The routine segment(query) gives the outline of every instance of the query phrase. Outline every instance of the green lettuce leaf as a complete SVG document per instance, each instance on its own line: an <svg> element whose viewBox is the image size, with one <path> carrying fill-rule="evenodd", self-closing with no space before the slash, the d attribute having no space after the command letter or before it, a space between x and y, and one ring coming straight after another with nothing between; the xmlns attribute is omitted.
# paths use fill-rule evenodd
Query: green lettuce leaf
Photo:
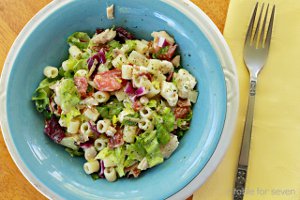
<svg viewBox="0 0 300 200"><path fill-rule="evenodd" d="M156 125L157 133L157 137L160 144L164 145L168 143L170 139L170 134L165 127L164 124L159 123L157 124Z"/></svg>
<svg viewBox="0 0 300 200"><path fill-rule="evenodd" d="M74 33L70 36L68 37L67 41L70 45L74 45L78 47L78 48L82 50L87 48L89 44L90 40L90 38L88 34L83 32L76 32Z"/></svg>
<svg viewBox="0 0 300 200"><path fill-rule="evenodd" d="M58 93L57 95L60 97L61 109L67 113L68 112L80 102L80 98L75 85L72 79L65 79L63 80L62 80L59 86Z"/></svg>
<svg viewBox="0 0 300 200"><path fill-rule="evenodd" d="M134 114L130 114L125 116L123 121L122 124L123 125L133 126L137 125L137 124L136 120L131 120L133 119L137 119L138 121L139 115L136 111Z"/></svg>
<svg viewBox="0 0 300 200"><path fill-rule="evenodd" d="M131 166L138 161L140 161L145 157L147 153L145 149L143 147L139 142L135 142L135 143L127 145L126 146L126 153L127 157L125 161L124 166L127 167Z"/></svg>
<svg viewBox="0 0 300 200"><path fill-rule="evenodd" d="M168 132L172 132L174 130L175 118L174 114L173 113L169 107L165 107L167 108L164 108L162 115L163 123L165 127Z"/></svg>
<svg viewBox="0 0 300 200"><path fill-rule="evenodd" d="M123 110L123 105L121 101L120 103L117 99L114 100L107 104L96 108L100 114L102 118L107 119L112 119L114 115L117 116L118 116L121 111Z"/></svg>
<svg viewBox="0 0 300 200"><path fill-rule="evenodd" d="M116 157L117 163L117 165L116 170L119 176L122 177L125 175L124 169L125 155L125 151L124 147L120 146L122 147L115 148L114 151Z"/></svg>
<svg viewBox="0 0 300 200"><path fill-rule="evenodd" d="M155 118L155 126L157 130L157 138L159 143L163 145L167 144L169 142L170 138L170 133L174 130L175 126L175 117L173 113L170 108L166 107L161 111L160 115L156 115Z"/></svg>
<svg viewBox="0 0 300 200"><path fill-rule="evenodd" d="M127 52L125 53L129 53L132 52L135 48L137 44L135 40L126 40L125 45L128 45L129 48Z"/></svg>
<svg viewBox="0 0 300 200"><path fill-rule="evenodd" d="M75 74L78 70L83 69L88 70L87 61L87 59L82 59L80 60L75 64L73 70Z"/></svg>
<svg viewBox="0 0 300 200"><path fill-rule="evenodd" d="M93 173L91 174L90 175L93 180L101 179L100 178L98 173Z"/></svg>
<svg viewBox="0 0 300 200"><path fill-rule="evenodd" d="M68 60L64 61L64 65L65 70L61 67L59 70L59 75L62 77L69 78L73 78L75 73L79 70L82 69L88 70L87 61L87 59L83 59L77 60L73 58L69 58Z"/></svg>
<svg viewBox="0 0 300 200"><path fill-rule="evenodd" d="M152 131L150 132L146 132L137 137L137 142L141 143L142 147L143 146L147 153L146 157L148 164L150 168L163 162L163 156L160 150L160 146L158 140L158 139L156 136L156 131Z"/></svg>
<svg viewBox="0 0 300 200"><path fill-rule="evenodd" d="M121 177L125 175L124 169L125 155L125 149L124 147L120 147L113 149L111 149L107 147L103 149L98 153L98 154L95 159L99 159L101 160L108 159L116 165L116 168L115 168L119 176Z"/></svg>
<svg viewBox="0 0 300 200"><path fill-rule="evenodd" d="M166 47L162 47L157 53L153 53L152 56L152 58L156 59L161 55L163 55L167 53L169 49L169 46L164 46Z"/></svg>
<svg viewBox="0 0 300 200"><path fill-rule="evenodd" d="M76 150L69 148L65 148L65 152L66 150L70 155L72 157L80 157L84 155L84 152L80 149L76 149Z"/></svg>
<svg viewBox="0 0 300 200"><path fill-rule="evenodd" d="M157 101L153 99L149 101L147 105L149 108L156 108L157 106Z"/></svg>
<svg viewBox="0 0 300 200"><path fill-rule="evenodd" d="M37 89L35 91L32 97L32 99L35 103L36 108L38 112L44 112L45 116L51 115L52 114L48 111L46 111L46 109L49 105L50 101L49 98L52 94L52 92L50 88L49 87L56 83L56 79L51 79L47 78L43 80L42 80L39 85Z"/></svg>
<svg viewBox="0 0 300 200"><path fill-rule="evenodd" d="M47 105L48 107L50 102L48 97L47 95L47 92L43 89L38 89L33 95L32 100L35 101L35 105L38 112L43 112L45 109L46 111Z"/></svg>
<svg viewBox="0 0 300 200"><path fill-rule="evenodd" d="M152 131L150 132L146 132L138 136L135 143L126 146L126 152L127 158L125 162L125 167L130 166L136 162L141 161L145 156L150 167L152 167L163 162L163 158L162 154L160 150L160 146L158 142L158 140L156 136L156 131Z"/></svg>
<svg viewBox="0 0 300 200"><path fill-rule="evenodd" d="M62 114L60 120L64 121L64 123L68 126L72 119L81 115L81 112L77 109L73 107L67 114Z"/></svg>
<svg viewBox="0 0 300 200"><path fill-rule="evenodd" d="M120 49L122 46L119 41L113 40L108 43L108 44L111 50L116 49L116 48Z"/></svg>

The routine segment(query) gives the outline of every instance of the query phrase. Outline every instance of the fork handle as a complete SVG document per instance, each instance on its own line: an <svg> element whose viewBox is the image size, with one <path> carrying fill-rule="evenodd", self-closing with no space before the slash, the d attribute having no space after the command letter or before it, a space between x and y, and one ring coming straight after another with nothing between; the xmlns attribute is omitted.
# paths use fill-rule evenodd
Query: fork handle
<svg viewBox="0 0 300 200"><path fill-rule="evenodd" d="M245 190L245 186L247 174L248 162L250 146L251 135L253 119L254 109L255 99L256 89L257 79L253 78L251 78L250 83L250 87L248 101L248 105L247 110L246 119L244 127L242 144L238 163L238 167L235 182L234 196L234 200L242 200L244 195Z"/></svg>
<svg viewBox="0 0 300 200"><path fill-rule="evenodd" d="M248 101L247 113L246 116L245 123L244 127L242 144L240 153L239 160L238 164L244 166L248 166L249 152L250 148L250 144L252 128L254 111L255 97L256 92L256 88L257 80L255 79L251 79L250 82L250 87Z"/></svg>

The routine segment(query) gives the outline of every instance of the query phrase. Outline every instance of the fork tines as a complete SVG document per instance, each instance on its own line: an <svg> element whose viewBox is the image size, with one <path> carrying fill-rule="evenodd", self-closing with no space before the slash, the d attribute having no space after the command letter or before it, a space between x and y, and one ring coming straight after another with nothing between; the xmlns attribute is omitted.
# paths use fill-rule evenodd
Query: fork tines
<svg viewBox="0 0 300 200"><path fill-rule="evenodd" d="M262 27L261 24L261 19L263 14L264 8L264 3L262 4L259 16L254 34L253 38L252 38L255 20L258 8L259 3L257 2L252 15L246 37L245 42L246 43L248 43L258 45L264 48L264 47L269 48L272 34L273 24L275 12L275 5L273 5L272 11L266 36L265 35L265 29L267 21L269 9L269 3L267 6L264 17ZM260 35L259 37L259 33L260 31Z"/></svg>

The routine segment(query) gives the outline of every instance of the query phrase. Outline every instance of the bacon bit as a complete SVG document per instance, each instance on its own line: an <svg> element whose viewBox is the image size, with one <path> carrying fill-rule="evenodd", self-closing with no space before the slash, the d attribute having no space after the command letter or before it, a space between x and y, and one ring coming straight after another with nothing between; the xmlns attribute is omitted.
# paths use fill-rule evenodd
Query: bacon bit
<svg viewBox="0 0 300 200"><path fill-rule="evenodd" d="M118 41L125 42L126 40L130 40L135 39L135 36L129 32L125 29L121 27L118 27L116 28L117 36L115 39Z"/></svg>
<svg viewBox="0 0 300 200"><path fill-rule="evenodd" d="M125 173L129 172L127 175L128 179L130 176L131 175L133 175L135 179L136 178L137 178L141 172L142 171L137 168L138 167L138 163L137 163L133 165L124 169L124 170Z"/></svg>
<svg viewBox="0 0 300 200"><path fill-rule="evenodd" d="M136 134L137 135L141 134L142 133L142 129L138 128Z"/></svg>
<svg viewBox="0 0 300 200"><path fill-rule="evenodd" d="M113 137L109 138L108 145L109 148L116 148L123 145L124 143L123 137L123 133L121 129L119 128L117 128L117 132L115 133Z"/></svg>
<svg viewBox="0 0 300 200"><path fill-rule="evenodd" d="M103 32L105 30L103 29L97 28L96 30L96 34L99 34Z"/></svg>
<svg viewBox="0 0 300 200"><path fill-rule="evenodd" d="M91 47L92 49L93 50L97 52L98 52L102 49L106 52L110 51L109 50L109 49L108 45L99 44L98 46L93 46Z"/></svg>
<svg viewBox="0 0 300 200"><path fill-rule="evenodd" d="M148 80L152 81L153 80L153 76L148 72L144 72L137 74L140 76L145 76Z"/></svg>
<svg viewBox="0 0 300 200"><path fill-rule="evenodd" d="M172 45L171 47L170 45L167 53L158 55L158 58L162 60L166 60L171 61L175 53L177 46L178 45Z"/></svg>
<svg viewBox="0 0 300 200"><path fill-rule="evenodd" d="M60 114L62 113L62 111L61 107L57 105L57 113Z"/></svg>
<svg viewBox="0 0 300 200"><path fill-rule="evenodd" d="M139 101L135 101L133 104L133 108L135 111L139 111L142 107L142 105Z"/></svg>
<svg viewBox="0 0 300 200"><path fill-rule="evenodd" d="M177 101L177 106L180 107L190 107L191 105L191 103L189 99L184 99L186 100L182 99L179 98L178 103Z"/></svg>
<svg viewBox="0 0 300 200"><path fill-rule="evenodd" d="M179 118L183 119L187 117L188 113L192 110L191 109L190 107L176 107L174 110L175 119L179 119Z"/></svg>
<svg viewBox="0 0 300 200"><path fill-rule="evenodd" d="M88 86L88 82L86 78L84 77L74 77L74 82L79 93L82 98L86 97L86 93Z"/></svg>
<svg viewBox="0 0 300 200"><path fill-rule="evenodd" d="M174 72L173 72L169 73L169 74L166 80L169 82L172 80Z"/></svg>

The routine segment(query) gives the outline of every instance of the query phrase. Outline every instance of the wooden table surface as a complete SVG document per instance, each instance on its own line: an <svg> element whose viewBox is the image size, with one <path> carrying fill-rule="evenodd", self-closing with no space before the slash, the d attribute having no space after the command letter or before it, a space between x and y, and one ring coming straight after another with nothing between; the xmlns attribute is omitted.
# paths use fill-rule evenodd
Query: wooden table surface
<svg viewBox="0 0 300 200"><path fill-rule="evenodd" d="M48 3L52 1L48 0L24 0L20 1L8 0L0 0L0 42L1 46L0 51L0 71L2 71L3 65L7 54L13 42L23 27L36 13ZM0 134L0 200L4 199L8 200L12 199L33 200L47 199L41 194L25 179L16 166L11 158L3 140L2 134ZM211 18L221 31L223 30L229 3L229 0L191 0L196 4Z"/></svg>

